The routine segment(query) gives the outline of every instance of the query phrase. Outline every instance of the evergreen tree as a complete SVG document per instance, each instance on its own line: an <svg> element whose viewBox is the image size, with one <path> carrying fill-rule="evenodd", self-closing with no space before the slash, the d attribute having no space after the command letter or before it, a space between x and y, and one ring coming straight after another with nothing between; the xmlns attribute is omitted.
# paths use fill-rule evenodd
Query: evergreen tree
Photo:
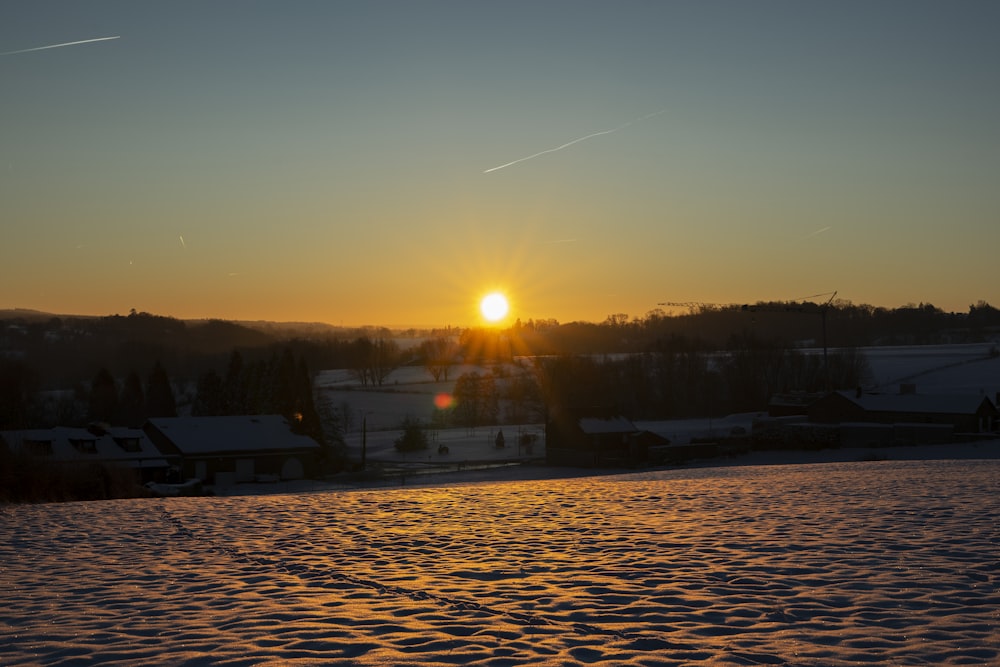
<svg viewBox="0 0 1000 667"><path fill-rule="evenodd" d="M100 422L111 423L116 415L118 396L115 380L107 369L102 368L95 377L91 384L91 389L89 399L89 412L88 416L91 420Z"/></svg>
<svg viewBox="0 0 1000 667"><path fill-rule="evenodd" d="M131 371L125 379L118 402L114 423L132 427L137 427L142 425L146 418L145 409L146 401L141 381L137 373Z"/></svg>
<svg viewBox="0 0 1000 667"><path fill-rule="evenodd" d="M34 371L21 361L0 359L0 429L7 429L26 428L32 426L30 416L32 405L37 383Z"/></svg>
<svg viewBox="0 0 1000 667"><path fill-rule="evenodd" d="M242 355L237 349L233 349L225 377L223 391L223 404L222 409L225 414L234 415L253 414L249 410L247 388Z"/></svg>
<svg viewBox="0 0 1000 667"><path fill-rule="evenodd" d="M218 416L222 414L223 402L223 384L221 378L214 371L210 370L200 376L197 384L196 395L192 407L192 416Z"/></svg>
<svg viewBox="0 0 1000 667"><path fill-rule="evenodd" d="M394 441L394 446L397 451L404 452L424 450L428 447L428 438L423 426L418 419L407 417L403 423L403 434Z"/></svg>
<svg viewBox="0 0 1000 667"><path fill-rule="evenodd" d="M295 407L296 413L299 417L299 425L293 427L296 431L310 436L322 444L325 440L322 425L322 421L315 403L313 392L313 381L304 358L300 358L296 372L295 385L296 402Z"/></svg>
<svg viewBox="0 0 1000 667"><path fill-rule="evenodd" d="M285 348L274 368L275 393L273 406L274 412L287 416L295 416L299 409L299 399L296 384L296 369L294 357L291 348ZM301 421L301 414L297 417Z"/></svg>
<svg viewBox="0 0 1000 667"><path fill-rule="evenodd" d="M148 379L146 394L146 417L177 417L177 412L175 399L168 375L158 360L152 370Z"/></svg>

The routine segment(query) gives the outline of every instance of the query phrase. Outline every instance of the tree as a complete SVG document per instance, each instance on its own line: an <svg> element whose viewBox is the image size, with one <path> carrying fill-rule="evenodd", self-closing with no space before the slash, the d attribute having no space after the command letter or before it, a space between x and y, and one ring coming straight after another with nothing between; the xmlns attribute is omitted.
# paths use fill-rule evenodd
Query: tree
<svg viewBox="0 0 1000 667"><path fill-rule="evenodd" d="M148 378L146 392L146 417L177 417L176 403L168 375L158 360L154 366Z"/></svg>
<svg viewBox="0 0 1000 667"><path fill-rule="evenodd" d="M447 381L450 368L453 363L456 352L456 347L450 339L443 336L436 336L422 342L419 349L425 367L431 374L436 382Z"/></svg>
<svg viewBox="0 0 1000 667"><path fill-rule="evenodd" d="M517 374L509 380L503 393L508 402L507 407L506 421L513 424L538 422L544 420L544 408L537 380L534 376L526 372L522 372Z"/></svg>
<svg viewBox="0 0 1000 667"><path fill-rule="evenodd" d="M234 349L231 353L229 363L224 380L223 393L223 410L225 414L234 415L248 414L246 378L244 376L244 366L242 356L238 350Z"/></svg>
<svg viewBox="0 0 1000 667"><path fill-rule="evenodd" d="M198 378L196 394L192 407L192 416L218 416L222 414L223 402L223 384L221 379L215 371L209 370Z"/></svg>
<svg viewBox="0 0 1000 667"><path fill-rule="evenodd" d="M108 370L102 368L95 377L91 384L91 389L89 399L89 419L100 422L111 423L116 415L118 396L115 380Z"/></svg>
<svg viewBox="0 0 1000 667"><path fill-rule="evenodd" d="M382 386L391 372L398 368L402 359L398 344L393 340L385 337L371 338L367 336L357 338L352 345L352 352L350 368L353 375L361 382L362 386L373 385Z"/></svg>
<svg viewBox="0 0 1000 667"><path fill-rule="evenodd" d="M322 420L316 405L313 378L304 358L300 358L296 368L295 377L295 402L294 406L295 414L299 416L298 432L308 435L322 444L325 439L325 434ZM340 437L336 432L333 437Z"/></svg>
<svg viewBox="0 0 1000 667"><path fill-rule="evenodd" d="M471 427L496 423L499 416L499 399L495 379L492 375L480 375L477 371L464 374L457 379L453 394L456 405L454 414L456 420L460 425Z"/></svg>
<svg viewBox="0 0 1000 667"><path fill-rule="evenodd" d="M36 390L37 380L34 371L21 361L1 359L0 364L0 429L7 429L26 428L31 426L30 419L31 408Z"/></svg>
<svg viewBox="0 0 1000 667"><path fill-rule="evenodd" d="M144 423L146 416L146 400L141 381L137 373L131 371L126 378L118 401L114 423L132 427L138 427Z"/></svg>
<svg viewBox="0 0 1000 667"><path fill-rule="evenodd" d="M395 440L394 445L396 450L401 452L418 451L428 448L428 439L425 431L421 423L418 419L407 417L403 423L403 432L401 436Z"/></svg>
<svg viewBox="0 0 1000 667"><path fill-rule="evenodd" d="M374 340L373 355L371 359L371 375L374 381L378 386L382 386L390 374L400 366L402 358L399 346L393 339L381 337Z"/></svg>
<svg viewBox="0 0 1000 667"><path fill-rule="evenodd" d="M369 360L372 354L371 350L372 342L370 338L365 336L358 338L351 343L350 350L350 360L349 367L352 374L363 386L369 385Z"/></svg>

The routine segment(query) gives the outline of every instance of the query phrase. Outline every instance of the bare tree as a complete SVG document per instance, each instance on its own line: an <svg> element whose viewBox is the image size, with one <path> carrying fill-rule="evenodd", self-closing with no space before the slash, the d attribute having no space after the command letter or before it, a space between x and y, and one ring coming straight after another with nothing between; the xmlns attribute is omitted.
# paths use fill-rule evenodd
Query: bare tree
<svg viewBox="0 0 1000 667"><path fill-rule="evenodd" d="M389 375L398 368L402 361L402 357L399 346L394 340L383 337L372 338L365 336L356 340L353 344L353 358L350 370L363 386L372 385L382 386Z"/></svg>
<svg viewBox="0 0 1000 667"><path fill-rule="evenodd" d="M438 336L426 340L420 345L419 350L425 367L431 374L436 382L447 381L450 369L454 362L457 348L452 340L443 336Z"/></svg>

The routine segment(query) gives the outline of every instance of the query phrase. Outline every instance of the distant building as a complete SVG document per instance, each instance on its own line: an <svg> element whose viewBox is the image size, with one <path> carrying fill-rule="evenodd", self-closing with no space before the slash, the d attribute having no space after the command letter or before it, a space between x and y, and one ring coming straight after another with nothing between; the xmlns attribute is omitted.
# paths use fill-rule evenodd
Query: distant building
<svg viewBox="0 0 1000 667"><path fill-rule="evenodd" d="M806 416L810 405L824 396L824 393L804 392L791 392L789 393L777 394L771 397L768 406L768 415L775 418L795 416Z"/></svg>
<svg viewBox="0 0 1000 667"><path fill-rule="evenodd" d="M982 395L931 395L917 393L914 385L903 385L899 394L867 394L860 391L843 391L833 392L814 402L808 406L809 421L830 424L834 423L859 422L889 424L929 424L950 426L956 433L978 433L991 432L1000 427L1000 413L989 397Z"/></svg>
<svg viewBox="0 0 1000 667"><path fill-rule="evenodd" d="M145 433L161 452L179 466L184 479L197 478L209 484L223 485L264 479L275 480L299 479L314 475L318 467L320 445L310 437L294 433L285 418L279 415L234 416L150 418L144 427Z"/></svg>
<svg viewBox="0 0 1000 667"><path fill-rule="evenodd" d="M551 422L547 425L546 440L546 462L550 465L563 465L589 467L605 467L630 466L647 462L649 448L669 444L669 440L650 432L640 430L630 420L620 417L598 418L585 417L572 422L555 423Z"/></svg>

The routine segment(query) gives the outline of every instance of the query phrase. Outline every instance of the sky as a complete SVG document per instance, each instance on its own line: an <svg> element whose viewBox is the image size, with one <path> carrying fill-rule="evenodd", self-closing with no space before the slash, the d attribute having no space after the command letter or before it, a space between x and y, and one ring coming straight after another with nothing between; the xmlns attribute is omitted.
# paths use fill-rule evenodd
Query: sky
<svg viewBox="0 0 1000 667"><path fill-rule="evenodd" d="M476 326L480 296L496 288L508 295L511 320L603 321L610 313L641 317L663 302L740 303L794 299L836 291L840 299L888 307L922 302L960 313L981 299L1000 306L1000 2L585 1L155 1L4 0L0 13L0 308L29 308L63 314L124 314L132 309L183 318L328 322L335 325Z"/></svg>

